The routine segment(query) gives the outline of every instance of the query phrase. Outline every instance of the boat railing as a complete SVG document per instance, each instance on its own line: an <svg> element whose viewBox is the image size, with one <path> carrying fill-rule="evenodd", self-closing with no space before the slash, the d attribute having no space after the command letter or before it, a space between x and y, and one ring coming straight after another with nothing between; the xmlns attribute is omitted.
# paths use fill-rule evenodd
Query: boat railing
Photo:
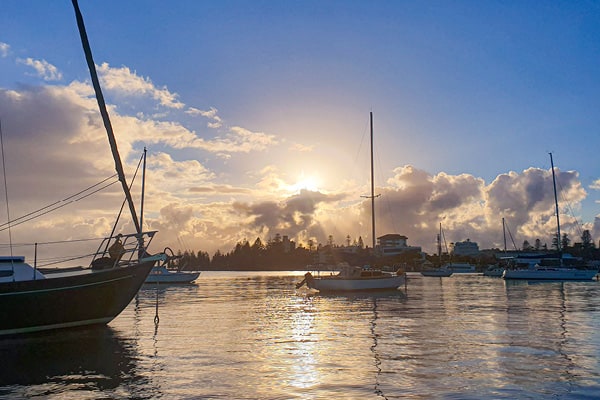
<svg viewBox="0 0 600 400"><path fill-rule="evenodd" d="M125 265L135 261L150 256L146 251L157 231L147 231L139 234L135 233L129 234L122 234L112 237L103 238L97 250L93 255L90 265L92 266L100 264L104 261L108 260L112 261L112 266ZM121 256L115 259L110 257L109 250L111 245L115 243L120 238L123 248L121 252Z"/></svg>

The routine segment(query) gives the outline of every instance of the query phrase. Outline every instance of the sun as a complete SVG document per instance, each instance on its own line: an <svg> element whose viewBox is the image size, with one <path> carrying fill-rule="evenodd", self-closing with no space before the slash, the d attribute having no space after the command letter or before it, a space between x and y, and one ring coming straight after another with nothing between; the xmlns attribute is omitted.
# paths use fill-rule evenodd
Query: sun
<svg viewBox="0 0 600 400"><path fill-rule="evenodd" d="M315 191L319 191L319 187L321 183L320 178L316 175L306 175L303 171L298 177L298 178L294 184L288 186L288 190L293 193L297 193L302 190Z"/></svg>

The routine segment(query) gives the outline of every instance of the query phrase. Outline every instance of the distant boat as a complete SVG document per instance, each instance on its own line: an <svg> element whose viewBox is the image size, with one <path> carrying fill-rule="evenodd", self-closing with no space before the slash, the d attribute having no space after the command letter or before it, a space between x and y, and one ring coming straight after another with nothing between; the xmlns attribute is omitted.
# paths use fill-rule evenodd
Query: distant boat
<svg viewBox="0 0 600 400"><path fill-rule="evenodd" d="M442 269L440 268L436 268L438 269L433 269L425 270L421 271L421 275L428 277L448 277L452 275L454 273L450 270Z"/></svg>
<svg viewBox="0 0 600 400"><path fill-rule="evenodd" d="M367 266L362 267L345 265L341 267L339 273L323 276L313 276L311 272L306 273L303 280L295 286L299 288L305 284L310 288L323 292L369 291L378 290L387 290L396 289L406 283L406 273L399 269L395 272L389 272ZM373 251L375 250L375 212L374 201L375 197L374 190L373 135L373 115L371 111L370 120L371 190L371 194L369 198L371 199L372 223Z"/></svg>
<svg viewBox="0 0 600 400"><path fill-rule="evenodd" d="M484 277L485 276L492 277L502 277L505 269L506 268L502 266L497 264L495 265L491 265L486 268L483 272Z"/></svg>
<svg viewBox="0 0 600 400"><path fill-rule="evenodd" d="M452 275L453 271L447 269L437 268L429 269L421 271L421 275L428 277L448 277ZM441 242L443 233L442 230L442 225L440 222L439 229L439 233L437 236L438 256L441 265L442 255L442 251ZM445 244L445 237L444 242Z"/></svg>
<svg viewBox="0 0 600 400"><path fill-rule="evenodd" d="M506 269L503 274L503 279L526 280L557 280L561 281L566 280L591 280L595 278L598 273L598 269L586 269L576 268L572 266L565 266L564 259L567 254L562 254L560 247L560 239L561 241L560 228L559 209L558 204L556 186L556 181L552 156L550 152L550 157L552 172L555 205L557 232L557 244L558 250L556 259L558 262L558 266L541 265L541 263L532 263L526 268Z"/></svg>
<svg viewBox="0 0 600 400"><path fill-rule="evenodd" d="M442 266L441 269L444 270L450 271L453 273L475 273L477 268L473 265L468 263L455 263L451 262Z"/></svg>
<svg viewBox="0 0 600 400"><path fill-rule="evenodd" d="M197 279L200 275L200 271L193 272L189 272L173 270L168 269L165 265L161 265L153 267L150 273L146 278L145 283L190 283Z"/></svg>
<svg viewBox="0 0 600 400"><path fill-rule="evenodd" d="M105 124L115 163L117 172L130 207L137 233L105 239L94 255L91 263L87 268L79 267L43 271L25 262L25 256L8 256L0 257L0 336L107 323L116 317L128 304L138 291L151 269L157 261L167 261L164 254L150 256L146 253L146 249L156 232L142 232L124 175L115 140L101 95L100 89L81 14L76 0L72 0L96 95ZM122 245L117 257L110 257L108 245L113 239L121 241Z"/></svg>

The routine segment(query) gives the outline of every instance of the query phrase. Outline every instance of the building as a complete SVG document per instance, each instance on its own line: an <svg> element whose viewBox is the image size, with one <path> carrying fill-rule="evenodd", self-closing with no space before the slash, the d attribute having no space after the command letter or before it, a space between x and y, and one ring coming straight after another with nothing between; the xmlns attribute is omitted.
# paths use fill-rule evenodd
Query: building
<svg viewBox="0 0 600 400"><path fill-rule="evenodd" d="M407 243L407 237L403 235L397 234L387 234L377 238L377 254L381 256L393 256L410 252L421 252L421 246L409 246Z"/></svg>
<svg viewBox="0 0 600 400"><path fill-rule="evenodd" d="M456 256L479 256L479 248L477 242L471 242L469 238L465 241L452 243L451 242L452 254Z"/></svg>

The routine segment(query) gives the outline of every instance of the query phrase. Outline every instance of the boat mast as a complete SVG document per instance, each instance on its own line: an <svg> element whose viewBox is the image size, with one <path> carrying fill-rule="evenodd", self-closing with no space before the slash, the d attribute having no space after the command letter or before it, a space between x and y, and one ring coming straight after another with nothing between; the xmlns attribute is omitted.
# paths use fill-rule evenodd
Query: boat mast
<svg viewBox="0 0 600 400"><path fill-rule="evenodd" d="M374 167L373 144L373 114L374 113L370 112L370 159L371 181L371 200L372 222L372 244L373 252L375 252L376 240L375 235L376 237L375 220L375 206L374 202L375 198L374 191Z"/></svg>
<svg viewBox="0 0 600 400"><path fill-rule="evenodd" d="M99 82L88 39L84 24L83 18L79 8L77 0L71 0L75 11L79 31L90 74L99 108L107 134L115 164L115 168L117 172L119 181L121 182L130 210L137 234L141 234L141 228L129 188L126 181L121 160L116 141L103 96Z"/></svg>
<svg viewBox="0 0 600 400"><path fill-rule="evenodd" d="M145 187L145 182L146 162L147 150L144 146L143 157L142 179L141 197L140 210L140 229L143 229L143 220L144 209Z"/></svg>
<svg viewBox="0 0 600 400"><path fill-rule="evenodd" d="M560 230L559 209L557 197L556 182L553 162L552 153L550 152L549 154L550 156L552 172L553 184L555 207L557 227L557 249L560 255L561 251L561 235Z"/></svg>
<svg viewBox="0 0 600 400"><path fill-rule="evenodd" d="M372 250L374 256L375 254L376 238L375 215L375 198L381 195L375 195L374 190L374 167L373 144L373 114L374 113L370 112L370 159L371 181L371 191L370 196L360 196L371 199L372 227Z"/></svg>
<svg viewBox="0 0 600 400"><path fill-rule="evenodd" d="M442 247L441 243L442 231L442 225L440 221L439 228L440 228L437 237L438 254L440 266L441 266L442 262Z"/></svg>
<svg viewBox="0 0 600 400"><path fill-rule="evenodd" d="M507 250L506 241L506 235L505 220L503 216L502 220L503 230L504 248L504 249L505 254Z"/></svg>

